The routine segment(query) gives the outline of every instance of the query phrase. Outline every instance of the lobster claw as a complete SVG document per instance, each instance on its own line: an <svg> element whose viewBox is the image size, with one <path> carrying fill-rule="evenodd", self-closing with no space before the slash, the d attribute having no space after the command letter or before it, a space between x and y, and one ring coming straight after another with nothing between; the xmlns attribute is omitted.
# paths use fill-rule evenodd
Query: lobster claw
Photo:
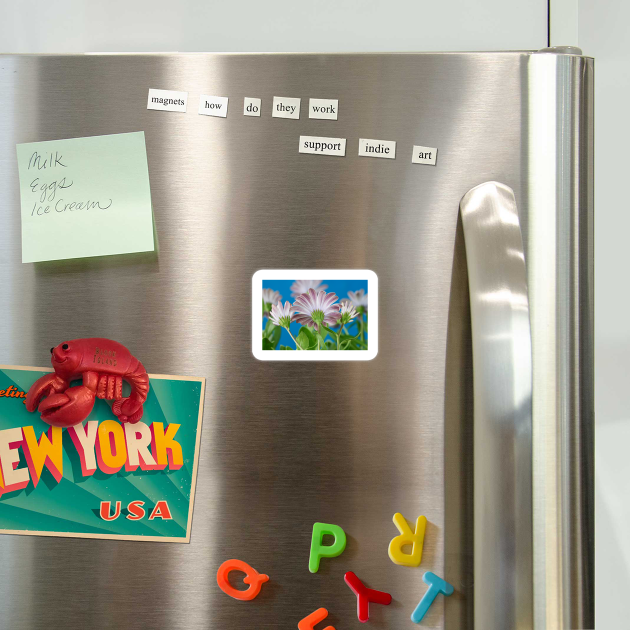
<svg viewBox="0 0 630 630"><path fill-rule="evenodd" d="M113 413L115 414L121 423L126 423L135 424L143 417L143 406L141 402L131 397L114 401L112 408Z"/></svg>
<svg viewBox="0 0 630 630"><path fill-rule="evenodd" d="M41 419L52 426L67 427L76 425L82 422L88 417L94 405L95 399L95 392L82 385L69 388L64 393L57 393L50 395L41 402L38 409L41 414Z"/></svg>
<svg viewBox="0 0 630 630"><path fill-rule="evenodd" d="M54 373L50 373L39 378L29 389L25 400L26 409L30 412L35 411L42 398L64 389L68 386L68 383Z"/></svg>

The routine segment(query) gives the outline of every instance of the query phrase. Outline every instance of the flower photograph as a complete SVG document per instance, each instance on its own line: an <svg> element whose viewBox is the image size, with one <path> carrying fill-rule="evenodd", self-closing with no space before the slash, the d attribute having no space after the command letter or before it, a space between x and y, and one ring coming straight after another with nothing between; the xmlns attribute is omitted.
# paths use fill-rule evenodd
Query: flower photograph
<svg viewBox="0 0 630 630"><path fill-rule="evenodd" d="M309 279L262 279L262 349L272 351L368 351L368 334L369 310L368 279L331 279L327 280Z"/></svg>

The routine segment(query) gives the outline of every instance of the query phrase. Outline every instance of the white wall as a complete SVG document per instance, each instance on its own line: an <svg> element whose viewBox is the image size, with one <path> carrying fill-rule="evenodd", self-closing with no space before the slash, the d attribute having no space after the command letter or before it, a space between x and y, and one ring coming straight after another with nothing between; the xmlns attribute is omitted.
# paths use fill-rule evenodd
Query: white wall
<svg viewBox="0 0 630 630"><path fill-rule="evenodd" d="M628 627L630 582L630 293L628 289L628 258L630 227L630 205L623 187L628 180L630 163L626 150L630 143L630 48L627 42L630 34L630 3L626 0L579 0L578 41L584 53L595 57L595 376L596 446L596 627L604 629Z"/></svg>
<svg viewBox="0 0 630 630"><path fill-rule="evenodd" d="M7 52L201 51L288 51L302 52L536 49L547 46L547 0L338 0L117 0L0 0L0 51Z"/></svg>

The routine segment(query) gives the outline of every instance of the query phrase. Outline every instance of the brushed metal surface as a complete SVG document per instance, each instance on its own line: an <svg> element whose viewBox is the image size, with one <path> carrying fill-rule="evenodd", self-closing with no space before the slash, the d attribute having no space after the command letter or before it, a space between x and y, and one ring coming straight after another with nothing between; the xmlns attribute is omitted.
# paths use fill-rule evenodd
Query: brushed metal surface
<svg viewBox="0 0 630 630"><path fill-rule="evenodd" d="M374 628L403 628L425 589L421 576L425 569L446 577L457 589L448 602L436 600L423 627L472 628L472 413L469 309L458 217L459 200L469 189L488 179L507 183L516 193L527 252L531 191L529 53L356 55L257 55L1 56L0 63L0 363L43 365L55 339L108 335L127 345L151 372L206 376L207 390L191 544L181 545L0 536L0 625L9 628L201 628L224 629L293 627L313 609L326 605L336 628L358 626L355 598L343 583L343 572L353 570L372 587L388 590L395 597L391 607L374 607L370 621ZM158 253L24 265L20 263L19 191L15 159L15 143L145 130L158 246ZM258 268L368 268L380 277L380 341L377 359L359 364L287 364L255 361L250 352L250 278ZM422 568L415 570L394 566L387 557L387 543L396 533L390 518L398 510L411 519L422 513L429 519ZM246 605L229 599L215 585L218 564L235 555L272 577L259 598ZM347 552L312 576L307 569L311 525L315 520L338 523L348 532ZM301 97L303 113L309 97L339 98L339 121L272 119L269 110L273 95ZM345 159L297 154L298 135L347 137ZM148 87L189 91L188 114L146 111ZM397 140L397 160L358 158L358 137ZM195 110L200 93L230 97L227 119L198 116ZM437 167L411 165L412 144L439 147ZM263 98L262 118L241 116L243 96ZM575 58L587 74L589 61Z"/></svg>
<svg viewBox="0 0 630 630"><path fill-rule="evenodd" d="M499 182L486 182L466 193L460 204L468 268L472 329L474 387L474 627L489 630L533 627L532 535L532 350L525 256L518 212L513 191Z"/></svg>
<svg viewBox="0 0 630 630"><path fill-rule="evenodd" d="M528 69L529 83L528 185L526 193L529 209L527 218L530 235L526 247L533 347L534 541L535 628L594 628L594 501L593 478L594 448L593 351L593 61L576 56L541 53L530 56Z"/></svg>

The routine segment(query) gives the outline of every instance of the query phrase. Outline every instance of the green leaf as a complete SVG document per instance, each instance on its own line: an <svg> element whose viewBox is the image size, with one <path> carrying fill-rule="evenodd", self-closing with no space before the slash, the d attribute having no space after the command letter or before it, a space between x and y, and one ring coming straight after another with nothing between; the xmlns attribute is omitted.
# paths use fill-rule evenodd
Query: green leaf
<svg viewBox="0 0 630 630"><path fill-rule="evenodd" d="M351 340L345 340L347 341L343 341L340 345L340 350L347 350L351 342Z"/></svg>
<svg viewBox="0 0 630 630"><path fill-rule="evenodd" d="M325 344L327 349L330 350L336 350L336 346L334 342L331 340L326 340Z"/></svg>
<svg viewBox="0 0 630 630"><path fill-rule="evenodd" d="M269 318L264 329L263 330L263 338L270 338L270 336L274 329L277 328Z"/></svg>
<svg viewBox="0 0 630 630"><path fill-rule="evenodd" d="M300 347L304 350L317 350L317 340L312 333L309 336L309 332L302 329L298 335L296 339Z"/></svg>
<svg viewBox="0 0 630 630"><path fill-rule="evenodd" d="M323 328L329 333L330 333L334 340L335 339L336 340L338 336L338 332L333 330L326 326L322 325L322 329Z"/></svg>
<svg viewBox="0 0 630 630"><path fill-rule="evenodd" d="M282 331L281 327L275 326L268 338L274 349L278 346L281 337Z"/></svg>
<svg viewBox="0 0 630 630"><path fill-rule="evenodd" d="M317 340L313 332L306 326L302 326L300 330L296 339L299 346L306 350L310 350L317 349Z"/></svg>
<svg viewBox="0 0 630 630"><path fill-rule="evenodd" d="M297 337L296 340L298 347L302 349L303 350L308 350L309 348L309 339L304 333L300 332Z"/></svg>
<svg viewBox="0 0 630 630"><path fill-rule="evenodd" d="M294 349L288 346L280 345L280 350L292 350Z"/></svg>
<svg viewBox="0 0 630 630"><path fill-rule="evenodd" d="M274 347L268 339L264 338L263 338L262 342L263 350L274 350Z"/></svg>
<svg viewBox="0 0 630 630"><path fill-rule="evenodd" d="M353 337L348 335L341 335L341 342L343 345L347 340L348 344L344 349L367 349L367 342L359 339L359 334Z"/></svg>

